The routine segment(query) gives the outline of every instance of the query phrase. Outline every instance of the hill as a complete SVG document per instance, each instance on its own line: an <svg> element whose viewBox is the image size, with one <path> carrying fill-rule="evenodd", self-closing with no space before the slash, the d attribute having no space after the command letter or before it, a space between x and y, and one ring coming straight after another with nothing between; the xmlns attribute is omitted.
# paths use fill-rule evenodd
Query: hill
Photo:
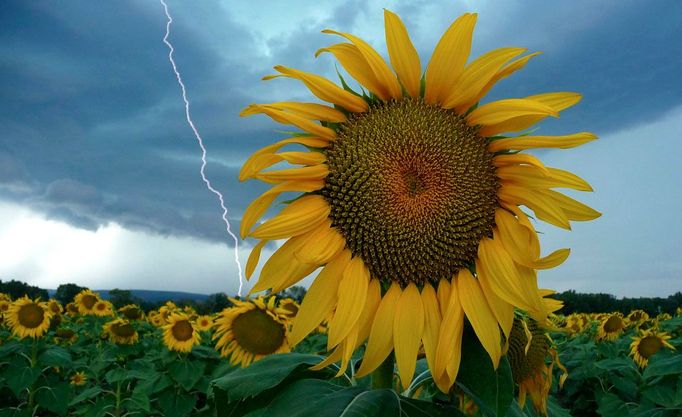
<svg viewBox="0 0 682 417"><path fill-rule="evenodd" d="M208 295L203 294L175 291L145 290L139 289L130 290L131 295L151 303L164 302L168 300L176 302L187 300L192 300L198 302L204 302L208 297ZM109 290L93 290L101 295L102 298L109 299ZM55 295L56 290L49 289L48 292L51 298Z"/></svg>

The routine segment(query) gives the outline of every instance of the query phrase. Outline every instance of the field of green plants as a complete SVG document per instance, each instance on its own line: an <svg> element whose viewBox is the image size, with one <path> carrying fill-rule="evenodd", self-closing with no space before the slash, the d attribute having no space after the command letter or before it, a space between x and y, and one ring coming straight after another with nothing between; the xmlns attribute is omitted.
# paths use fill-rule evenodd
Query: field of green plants
<svg viewBox="0 0 682 417"><path fill-rule="evenodd" d="M0 328L0 416L371 416L542 416L651 416L670 417L682 415L682 316L647 317L646 313L555 316L544 326L526 325L517 317L519 340L512 330L506 355L496 370L470 330L465 328L461 367L455 386L448 396L436 389L422 353L419 357L414 380L406 390L401 387L396 369L385 369L393 389L377 388L376 374L363 378L353 377L362 357L362 347L357 350L347 371L339 375L335 364L313 370L309 369L325 359L326 337L324 325L292 349L285 341L288 324L298 308L295 301L273 297L242 302L211 316L202 316L169 302L158 310L145 313L134 305L117 310L96 296L88 311L81 296L81 305L5 298L0 299L4 319ZM250 345L240 338L238 320L227 318L265 313L282 326L285 335L274 354L249 353ZM540 362L530 359L540 351ZM231 323L231 333L222 328Z"/></svg>

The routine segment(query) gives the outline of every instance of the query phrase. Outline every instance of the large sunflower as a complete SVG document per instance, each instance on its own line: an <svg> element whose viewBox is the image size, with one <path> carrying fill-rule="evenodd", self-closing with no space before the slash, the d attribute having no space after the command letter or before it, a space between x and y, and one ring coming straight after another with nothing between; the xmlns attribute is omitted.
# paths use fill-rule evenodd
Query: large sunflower
<svg viewBox="0 0 682 417"><path fill-rule="evenodd" d="M260 297L252 300L241 301L236 299L230 299L235 306L223 310L215 320L213 340L218 340L215 347L223 357L230 357L230 362L235 365L240 364L243 368L269 354L290 352L290 348L287 338L287 315L285 311L275 306L276 301L275 297L271 297L267 300Z"/></svg>
<svg viewBox="0 0 682 417"><path fill-rule="evenodd" d="M128 320L120 318L118 318L103 324L103 330L108 336L113 343L121 345L129 345L134 344L139 340L139 336L136 330Z"/></svg>
<svg viewBox="0 0 682 417"><path fill-rule="evenodd" d="M84 289L75 296L74 300L74 304L77 306L79 313L83 315L94 314L94 309L95 305L100 299L98 294L88 289Z"/></svg>
<svg viewBox="0 0 682 417"><path fill-rule="evenodd" d="M650 329L642 332L639 336L633 336L632 339L633 340L630 346L630 354L639 367L644 368L648 365L649 358L658 352L663 347L673 350L675 349L668 341L672 337L664 332L659 332L654 329Z"/></svg>
<svg viewBox="0 0 682 417"><path fill-rule="evenodd" d="M163 327L164 333L163 338L164 342L168 349L180 352L191 352L194 346L201 342L201 337L199 331L186 314L182 313L170 313L167 322Z"/></svg>
<svg viewBox="0 0 682 417"><path fill-rule="evenodd" d="M523 131L577 103L582 96L569 92L548 93L478 104L495 83L522 68L535 53L523 56L524 48L499 48L468 63L476 14L465 14L455 20L439 41L423 76L419 57L399 16L385 11L387 50L393 70L369 44L350 34L324 30L349 40L317 51L333 54L346 71L363 86L362 94L353 92L342 79L343 88L320 76L277 65L278 74L264 78L287 77L302 81L316 97L331 104L284 102L251 105L242 111L242 117L262 113L279 122L297 127L305 131L261 149L249 158L240 172L240 180L254 178L276 185L251 203L242 218L241 235L259 239L247 263L247 276L253 274L263 247L269 240L288 239L266 262L252 292L270 289L278 293L323 266L305 297L293 325L291 341L297 344L331 312L328 349L335 349L325 363L341 360L343 370L356 347L369 340L358 376L373 372L394 350L402 385L407 386L413 377L417 355L422 343L429 367L440 389L448 392L458 373L464 317L468 319L496 366L501 358L501 334L510 335L515 307L527 311L535 320L544 324L547 312L537 285L536 270L556 267L568 257L569 249L560 249L542 258L536 230L521 205L533 211L536 218L569 230L571 220L591 220L601 215L593 209L552 189L559 187L591 192L590 184L568 171L547 167L534 156L516 151L538 148L572 148L596 139L595 134L584 132L562 136L537 136L501 137L502 133ZM283 192L304 192L271 219L253 228L275 199ZM303 145L308 151L275 152L289 144ZM302 167L263 171L282 161Z"/></svg>
<svg viewBox="0 0 682 417"><path fill-rule="evenodd" d="M621 313L613 313L603 318L599 324L597 336L597 340L603 340L612 341L616 339L624 330L626 326L626 323Z"/></svg>
<svg viewBox="0 0 682 417"><path fill-rule="evenodd" d="M14 301L5 314L5 319L11 330L14 335L20 338L30 337L34 338L40 338L49 330L52 314L46 303L31 299L25 296Z"/></svg>

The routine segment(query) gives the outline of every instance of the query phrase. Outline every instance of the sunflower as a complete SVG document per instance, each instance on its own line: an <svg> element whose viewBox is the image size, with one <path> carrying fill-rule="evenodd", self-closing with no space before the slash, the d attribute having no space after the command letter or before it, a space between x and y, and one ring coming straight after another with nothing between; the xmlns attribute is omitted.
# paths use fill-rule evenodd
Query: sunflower
<svg viewBox="0 0 682 417"><path fill-rule="evenodd" d="M79 310L77 305L73 302L71 302L67 304L65 308L66 312L69 316L74 317L78 315L79 314Z"/></svg>
<svg viewBox="0 0 682 417"><path fill-rule="evenodd" d="M202 316L198 316L195 320L195 324L198 331L208 331L213 328L214 322L212 317L208 315L200 315Z"/></svg>
<svg viewBox="0 0 682 417"><path fill-rule="evenodd" d="M54 343L59 344L73 344L77 340L77 336L76 332L71 329L67 328L60 328L55 331Z"/></svg>
<svg viewBox="0 0 682 417"><path fill-rule="evenodd" d="M198 330L187 315L183 313L170 313L167 324L163 325L164 333L163 340L168 349L180 352L190 352L194 346L200 344L201 338Z"/></svg>
<svg viewBox="0 0 682 417"><path fill-rule="evenodd" d="M77 306L79 313L83 315L94 314L93 310L95 305L100 299L98 294L88 289L83 290L76 295L74 299L74 304Z"/></svg>
<svg viewBox="0 0 682 417"><path fill-rule="evenodd" d="M217 340L215 349L220 351L221 356L226 357L230 356L230 361L233 365L240 364L243 368L267 355L272 354L290 352L290 347L287 339L288 329L286 317L275 305L276 300L272 296L268 301L261 297L251 300L242 301L235 299L230 299L235 306L223 310L215 321L215 333L212 340Z"/></svg>
<svg viewBox="0 0 682 417"><path fill-rule="evenodd" d="M142 309L138 306L134 304L129 304L118 309L118 312L122 314L126 319L131 320L140 320L144 318L144 313Z"/></svg>
<svg viewBox="0 0 682 417"><path fill-rule="evenodd" d="M640 323L649 319L649 316L645 311L637 309L639 310L634 310L629 313L626 318L627 318L629 324L632 324L637 325Z"/></svg>
<svg viewBox="0 0 682 417"><path fill-rule="evenodd" d="M547 416L547 398L552 385L552 369L555 363L565 372L560 379L560 387L567 376L566 370L559 361L557 351L552 345L552 341L541 326L533 320L526 320L519 318L515 318L509 337L507 356L511 367L514 381L519 387L519 405L523 408L527 395L530 395L534 408ZM550 365L546 363L547 359L551 359Z"/></svg>
<svg viewBox="0 0 682 417"><path fill-rule="evenodd" d="M14 335L20 338L30 337L35 338L40 338L49 330L52 314L45 303L30 299L27 295L14 301L5 314L5 318Z"/></svg>
<svg viewBox="0 0 682 417"><path fill-rule="evenodd" d="M149 312L146 319L156 327L161 327L166 324L167 324L161 313L157 311L153 310Z"/></svg>
<svg viewBox="0 0 682 417"><path fill-rule="evenodd" d="M300 307L299 303L292 299L288 298L282 299L279 303L279 307L284 310L285 314L292 318L296 316Z"/></svg>
<svg viewBox="0 0 682 417"><path fill-rule="evenodd" d="M72 385L79 386L84 385L87 381L87 377L85 373L86 372L81 371L73 374L70 378L70 384Z"/></svg>
<svg viewBox="0 0 682 417"><path fill-rule="evenodd" d="M100 317L113 316L114 314L113 310L113 306L111 302L103 300L98 300L95 304L92 311L94 315Z"/></svg>
<svg viewBox="0 0 682 417"><path fill-rule="evenodd" d="M612 341L616 339L623 331L625 329L626 325L621 313L614 313L603 318L599 325L598 329L597 340L605 340Z"/></svg>
<svg viewBox="0 0 682 417"><path fill-rule="evenodd" d="M9 310L10 307L12 302L10 300L0 299L0 316Z"/></svg>
<svg viewBox="0 0 682 417"><path fill-rule="evenodd" d="M476 14L465 14L454 21L437 44L423 77L420 59L399 16L385 10L385 24L388 53L394 72L371 46L354 35L325 30L349 40L317 51L334 55L344 69L364 87L362 94L355 93L342 79L343 88L320 76L277 65L277 74L263 78L287 77L302 81L318 99L332 104L285 102L249 105L240 115L264 114L281 123L292 125L305 131L259 150L246 161L240 173L240 181L252 178L276 185L252 202L243 215L240 233L260 240L254 247L246 267L248 277L254 272L263 246L270 240L288 239L266 262L251 292L285 289L323 266L304 299L292 327L291 342L297 344L334 310L329 329L330 362L342 360L342 373L356 347L369 340L358 376L368 375L394 351L399 374L404 387L412 380L418 351L423 343L430 371L441 390L448 391L458 374L464 318L468 319L496 367L501 357L501 335L511 332L514 307L527 311L536 321L544 323L547 314L538 289L536 270L556 267L566 259L570 251L563 248L541 258L539 239L529 216L518 207L524 204L539 219L568 230L571 222L596 219L600 213L552 188L592 191L591 185L570 172L545 166L537 157L520 151L537 148L572 148L597 139L593 133L584 132L562 136L535 136L502 137L502 133L524 131L541 120L576 104L582 97L577 93L555 92L478 104L496 82L522 68L536 53L523 56L524 48L498 48L467 64ZM282 192L303 192L275 216L255 226L268 208ZM309 151L275 152L289 144L304 145ZM263 171L282 161L302 167Z"/></svg>
<svg viewBox="0 0 682 417"><path fill-rule="evenodd" d="M649 358L658 352L663 347L673 350L676 349L667 341L672 337L664 332L659 332L653 329L640 332L640 336L633 336L632 339L633 340L630 346L630 354L639 367L644 368L648 365Z"/></svg>
<svg viewBox="0 0 682 417"><path fill-rule="evenodd" d="M134 344L138 341L139 337L138 333L129 321L125 319L119 318L108 322L103 325L103 331L113 343L121 345L129 345Z"/></svg>

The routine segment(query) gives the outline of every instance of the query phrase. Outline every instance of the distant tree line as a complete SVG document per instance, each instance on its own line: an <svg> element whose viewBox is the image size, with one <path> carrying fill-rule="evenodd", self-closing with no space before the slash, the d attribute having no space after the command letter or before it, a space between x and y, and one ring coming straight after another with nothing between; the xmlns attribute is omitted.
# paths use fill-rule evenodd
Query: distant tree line
<svg viewBox="0 0 682 417"><path fill-rule="evenodd" d="M665 298L657 297L617 298L611 294L599 293L578 293L573 290L569 290L561 293L554 294L552 297L564 302L564 308L558 312L567 315L573 313L592 313L619 312L626 314L635 309L640 309L653 316L663 313L674 314L677 307L682 306L682 292L678 292Z"/></svg>
<svg viewBox="0 0 682 417"><path fill-rule="evenodd" d="M32 286L20 281L13 280L5 281L0 280L0 292L7 294L14 299L20 298L26 295L34 299L39 298L46 301L49 297L48 291L35 286Z"/></svg>

